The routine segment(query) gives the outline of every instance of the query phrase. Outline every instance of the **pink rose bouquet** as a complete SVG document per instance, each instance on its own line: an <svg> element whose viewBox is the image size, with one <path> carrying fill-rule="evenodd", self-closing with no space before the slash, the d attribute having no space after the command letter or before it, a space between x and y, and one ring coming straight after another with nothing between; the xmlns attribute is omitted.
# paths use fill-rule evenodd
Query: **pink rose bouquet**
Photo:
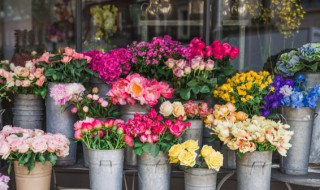
<svg viewBox="0 0 320 190"><path fill-rule="evenodd" d="M108 150L123 149L126 145L124 138L125 131L129 131L128 130L125 125L121 125L125 122L119 119L113 120L109 120L103 121L87 117L85 120L77 121L74 125L75 134L74 135L75 140L81 141L90 149L104 150Z"/></svg>
<svg viewBox="0 0 320 190"><path fill-rule="evenodd" d="M96 75L91 69L87 68L87 64L91 63L91 57L85 55L77 52L72 48L66 47L62 53L54 54L47 52L43 54L40 58L35 61L40 67L44 68L44 73L48 80L48 82L67 83L75 82L78 83L88 82L91 76L95 76Z"/></svg>
<svg viewBox="0 0 320 190"><path fill-rule="evenodd" d="M281 156L286 156L288 149L292 146L289 142L293 134L293 131L287 131L291 127L288 125L280 123L282 122L277 122L270 120L264 118L266 117L259 116L255 116L251 119L248 119L244 121L236 122L228 121L218 122L217 126L213 129L216 136L225 144L232 150L237 150L240 155L247 152L260 151L272 151L277 150Z"/></svg>
<svg viewBox="0 0 320 190"><path fill-rule="evenodd" d="M9 188L8 184L10 180L11 179L7 176L0 173L0 190L8 190Z"/></svg>
<svg viewBox="0 0 320 190"><path fill-rule="evenodd" d="M47 93L46 83L47 79L44 74L44 68L40 68L39 66L35 64L34 60L26 61L26 62L24 67L20 66L15 66L12 62L10 65L10 69L11 70L7 71L3 69L0 69L0 76L4 78L5 80L4 82L6 85L7 90L18 94L33 94L41 96L44 99Z"/></svg>
<svg viewBox="0 0 320 190"><path fill-rule="evenodd" d="M181 137L185 130L190 127L190 123L182 121L182 118L170 119L165 119L152 108L149 113L145 115L135 114L133 119L129 119L125 124L120 124L126 129L124 139L128 146L133 147L135 153L139 155L143 152L150 153L155 157L159 154L159 150L167 153L172 146L181 140Z"/></svg>
<svg viewBox="0 0 320 190"><path fill-rule="evenodd" d="M107 94L111 99L113 104L117 104L124 105L128 104L133 105L138 102L142 105L155 106L158 102L161 97L166 98L172 98L174 89L170 88L168 83L163 82L159 82L154 79L148 79L138 74L130 74L126 78L120 79L112 84L112 88Z"/></svg>
<svg viewBox="0 0 320 190"><path fill-rule="evenodd" d="M3 159L8 160L11 166L13 161L17 161L24 166L30 171L35 167L35 162L40 162L44 163L48 160L54 166L58 157L66 157L69 153L69 146L70 142L65 136L61 134L57 134L45 133L44 131L36 129L35 130L25 129L17 127L8 126L4 126L0 133L0 155Z"/></svg>
<svg viewBox="0 0 320 190"><path fill-rule="evenodd" d="M171 103L170 101L166 101L160 105L160 114L164 116L165 117L171 117L175 118L177 117L181 117L185 119L206 119L208 115L212 112L207 103L205 102L195 103L194 101L190 100L183 104L180 102L176 102L178 101Z"/></svg>
<svg viewBox="0 0 320 190"><path fill-rule="evenodd" d="M180 54L182 54L183 47L180 42L172 40L170 36L167 35L163 37L154 37L151 42L133 42L133 44L128 47L132 55L131 63L132 71L140 74L148 78L154 78L158 80L166 81L170 81L172 77L172 73L168 72L167 68L166 68L164 63L167 61L168 57L175 57Z"/></svg>
<svg viewBox="0 0 320 190"><path fill-rule="evenodd" d="M122 48L118 49L112 50L108 53L101 52L97 50L93 50L86 52L83 54L91 58L91 62L87 65L90 69L98 74L100 78L104 80L107 84L114 82L120 78L121 76L125 76L129 73L131 68L130 64L131 56L131 52L124 48Z"/></svg>

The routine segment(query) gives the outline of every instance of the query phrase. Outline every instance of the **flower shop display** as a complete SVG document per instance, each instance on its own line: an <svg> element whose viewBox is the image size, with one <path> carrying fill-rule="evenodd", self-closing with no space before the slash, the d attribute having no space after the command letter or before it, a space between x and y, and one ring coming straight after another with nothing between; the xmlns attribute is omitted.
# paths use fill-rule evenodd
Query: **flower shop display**
<svg viewBox="0 0 320 190"><path fill-rule="evenodd" d="M138 73L145 77L150 79L153 78L160 81L172 81L172 72L167 72L170 71L166 68L165 63L169 57L176 57L182 54L183 47L180 42L172 40L170 36L166 35L163 37L155 37L149 42L134 42L130 45L128 45L128 48L131 53L132 57L131 61L130 61L133 73Z"/></svg>
<svg viewBox="0 0 320 190"><path fill-rule="evenodd" d="M206 102L201 102L197 103L191 100L190 100L183 104L180 102L176 101L172 103L170 101L166 101L160 105L160 114L167 118L169 117L172 118L176 118L181 117L186 120L191 124L190 128L184 133L182 137L182 141L186 141L192 139L197 140L200 146L202 145L203 123L203 119L207 118L207 116L210 111Z"/></svg>
<svg viewBox="0 0 320 190"><path fill-rule="evenodd" d="M77 116L71 112L72 105L70 107L70 101L75 99L83 94L84 94L85 90L84 86L78 83L71 83L61 84L49 83L49 87L50 91L46 99L46 113L47 117L46 124L46 131L53 133L62 133L69 138L73 137L74 132L73 129L73 125L77 120ZM68 156L64 158L58 158L57 165L61 166L68 165L72 165L76 163L76 157L77 143L71 141L70 148L70 152ZM62 104L64 108L60 108Z"/></svg>
<svg viewBox="0 0 320 190"><path fill-rule="evenodd" d="M100 88L99 95L102 97L106 96L107 93L111 87L111 83L115 82L121 77L126 76L129 72L131 68L130 63L131 57L131 53L125 48L121 48L119 49L114 49L107 53L102 52L97 50L91 50L87 52L84 52L84 55L91 57L91 61L88 65L88 67L99 75L99 78L95 77L91 78L90 83L95 87Z"/></svg>
<svg viewBox="0 0 320 190"><path fill-rule="evenodd" d="M288 130L290 126L282 123L269 120L262 116L253 116L252 118L244 121L235 123L230 121L226 121L218 123L214 130L215 133L223 143L224 142L231 150L236 150L238 154L237 161L237 177L238 189L245 190L261 189L266 190L270 189L271 168L272 162L272 151L277 150L281 156L286 156L288 149L292 146L289 142L294 132Z"/></svg>
<svg viewBox="0 0 320 190"><path fill-rule="evenodd" d="M10 69L9 64L10 66L10 61L8 60L1 60L0 63L0 100L5 99L10 100L7 95L6 90L6 78L10 77L9 71Z"/></svg>
<svg viewBox="0 0 320 190"><path fill-rule="evenodd" d="M185 181L185 190L210 189L215 190L216 188L217 173L222 165L223 163L223 155L219 152L215 151L211 146L205 145L202 148L199 155L196 151L199 150L198 142L194 140L188 140L181 144L177 144L171 147L169 151L169 157L170 163L174 164L178 164L186 167L184 175ZM196 158L199 157L199 159Z"/></svg>
<svg viewBox="0 0 320 190"><path fill-rule="evenodd" d="M9 188L8 184L10 180L11 179L7 176L0 173L0 190L8 190Z"/></svg>
<svg viewBox="0 0 320 190"><path fill-rule="evenodd" d="M16 66L11 62L9 71L1 70L0 75L5 78L6 90L14 94L14 105L12 110L13 114L13 125L31 129L35 128L42 129L43 121L43 100L47 93L47 87L46 78L44 75L44 69L39 67L35 64L34 60L30 60L25 62L25 66Z"/></svg>
<svg viewBox="0 0 320 190"><path fill-rule="evenodd" d="M15 177L17 190L49 190L50 188L51 175L52 171L52 166L56 164L57 157L66 157L69 153L69 141L63 134L56 134L46 133L43 131L38 129L32 130L9 126L5 126L0 132L0 156L9 162L9 172L11 168L14 164Z"/></svg>
<svg viewBox="0 0 320 190"><path fill-rule="evenodd" d="M213 130L217 127L218 123L225 122L223 121L240 122L246 120L249 116L245 113L240 111L236 113L236 108L232 103L228 103L224 105L222 105L216 104L207 117L204 121L205 124L208 129ZM221 147L221 154L222 152L224 158L223 161L223 168L230 169L236 169L236 152L235 150L231 150L229 147L224 144ZM219 136L218 138L214 138L218 140L219 140Z"/></svg>
<svg viewBox="0 0 320 190"><path fill-rule="evenodd" d="M293 50L288 53L285 53L281 55L276 65L275 72L286 77L291 76L299 72L305 72L312 73L319 72L320 70L320 53L319 55L320 47L320 43L307 43L301 47L296 50Z"/></svg>
<svg viewBox="0 0 320 190"><path fill-rule="evenodd" d="M233 67L230 63L230 59L235 59L240 51L236 47L232 47L227 43L222 43L216 40L211 45L207 46L205 44L200 38L194 38L187 47L183 48L180 52L180 55L168 59L166 62L167 67L173 72L173 86L175 89L175 95L179 98L186 100L192 99L195 100L202 100L207 97L214 88L218 81L220 83L224 82L225 77L232 75L234 71Z"/></svg>
<svg viewBox="0 0 320 190"><path fill-rule="evenodd" d="M125 124L127 129L124 139L128 146L133 147L134 152L138 155L138 167L139 185L139 189L143 190L152 189L166 190L170 189L170 176L171 168L168 159L167 153L172 146L181 140L181 136L186 129L190 127L190 123L182 121L179 118L175 119L165 119L152 108L149 113L145 115L135 114L133 119L129 119Z"/></svg>
<svg viewBox="0 0 320 190"><path fill-rule="evenodd" d="M229 102L233 103L238 111L243 111L251 117L255 115L260 115L260 108L264 101L263 98L268 92L268 86L272 83L272 79L268 71L263 71L258 72L251 71L244 73L238 73L231 78L227 79L226 83L222 84L223 85L217 87L214 91L214 97L220 99L225 102Z"/></svg>
<svg viewBox="0 0 320 190"><path fill-rule="evenodd" d="M126 128L126 125L123 125L124 121L120 120L108 120L102 121L88 117L84 120L77 121L74 125L75 134L74 135L75 140L83 142L86 147L88 151L89 163L90 185L90 189L95 190L102 190L106 188L114 190L122 190L123 167L124 161L124 148L126 144L124 140L125 132L130 130Z"/></svg>
<svg viewBox="0 0 320 190"><path fill-rule="evenodd" d="M169 87L169 84L164 82L159 82L154 79L148 79L136 73L134 74L129 74L126 78L122 78L112 84L112 88L110 90L107 95L109 96L113 104L121 104L120 111L122 116L121 118L126 121L134 116L135 113L146 114L149 110L151 106L155 106L161 98L171 98L173 95L174 89ZM126 165L131 166L137 165L137 158L132 149L133 148L127 147L125 151L126 152L125 161Z"/></svg>

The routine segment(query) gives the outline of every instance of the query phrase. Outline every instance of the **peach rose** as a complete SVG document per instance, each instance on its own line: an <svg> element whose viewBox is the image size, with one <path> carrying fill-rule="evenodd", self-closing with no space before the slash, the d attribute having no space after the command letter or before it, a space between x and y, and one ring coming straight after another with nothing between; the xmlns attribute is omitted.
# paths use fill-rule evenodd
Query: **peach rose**
<svg viewBox="0 0 320 190"><path fill-rule="evenodd" d="M71 47L67 47L63 50L65 50L65 55L69 56L73 56L75 53L74 49L70 48Z"/></svg>
<svg viewBox="0 0 320 190"><path fill-rule="evenodd" d="M61 61L63 63L69 63L70 62L72 58L68 56L64 56Z"/></svg>
<svg viewBox="0 0 320 190"><path fill-rule="evenodd" d="M36 78L40 78L43 74L44 68L37 68L33 74Z"/></svg>
<svg viewBox="0 0 320 190"><path fill-rule="evenodd" d="M183 106L181 102L173 102L172 107L173 107L173 111L172 112L175 117L179 117L180 116L184 117L186 114Z"/></svg>
<svg viewBox="0 0 320 190"><path fill-rule="evenodd" d="M29 87L31 85L31 81L29 80L24 80L22 81L21 82L21 86L27 88L25 87Z"/></svg>
<svg viewBox="0 0 320 190"><path fill-rule="evenodd" d="M43 86L44 82L46 82L46 77L44 76L42 76L36 81L36 85L41 86L39 87Z"/></svg>
<svg viewBox="0 0 320 190"><path fill-rule="evenodd" d="M249 116L245 113L241 111L240 111L235 114L237 121L243 121L247 119L248 117Z"/></svg>

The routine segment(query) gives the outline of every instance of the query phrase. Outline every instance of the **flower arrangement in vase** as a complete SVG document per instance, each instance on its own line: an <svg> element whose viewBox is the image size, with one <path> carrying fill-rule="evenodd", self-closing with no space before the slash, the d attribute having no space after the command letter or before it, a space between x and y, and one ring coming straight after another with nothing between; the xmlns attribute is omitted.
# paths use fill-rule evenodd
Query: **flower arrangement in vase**
<svg viewBox="0 0 320 190"><path fill-rule="evenodd" d="M128 130L125 131L125 136L124 138L128 146L133 147L134 151L137 155L141 155L143 151L144 152L148 153L155 157L162 151L163 153L167 153L171 147L175 144L180 141L180 138L186 129L190 128L190 123L182 121L183 118L181 117L174 119L165 119L152 108L149 113L145 115L135 114L133 119L130 119L124 124Z"/></svg>
<svg viewBox="0 0 320 190"><path fill-rule="evenodd" d="M99 90L98 88L93 88L91 93L86 93L85 88L82 84L74 83L70 83L68 84L60 84L53 87L50 92L50 96L55 100L56 104L60 105L63 109L67 106L71 106L71 113L76 114L80 119L84 119L87 117L98 118L102 119L113 118L120 116L115 107L107 98L101 97L97 94Z"/></svg>
<svg viewBox="0 0 320 190"><path fill-rule="evenodd" d="M9 97L7 96L6 83L6 79L10 77L11 77L9 71L10 70L9 65L10 64L9 60L1 60L0 63L0 100L5 99L9 100L10 101Z"/></svg>
<svg viewBox="0 0 320 190"><path fill-rule="evenodd" d="M44 99L47 93L47 85L46 83L47 79L44 74L44 68L40 68L34 61L35 60L31 60L26 62L24 67L20 66L15 66L12 62L10 65L10 70L6 71L7 70L1 70L0 73L1 77L5 78L4 82L6 85L7 90L15 94L32 94L40 96Z"/></svg>
<svg viewBox="0 0 320 190"><path fill-rule="evenodd" d="M296 50L293 50L287 53L283 53L279 58L276 64L275 71L276 74L278 74L282 75L286 77L290 77L299 72L312 72L310 73L319 72L320 70L320 56L319 52L320 48L320 43L307 43L301 47Z"/></svg>
<svg viewBox="0 0 320 190"><path fill-rule="evenodd" d="M107 94L110 98L113 104L127 105L125 104L135 105L137 101L142 105L155 106L161 98L172 98L174 89L169 87L169 84L164 82L159 82L154 79L148 79L136 73L134 74L129 74L126 78L122 78L112 84L112 88L110 90Z"/></svg>
<svg viewBox="0 0 320 190"><path fill-rule="evenodd" d="M211 45L207 46L205 44L200 38L194 38L187 47L182 48L180 55L175 57L169 58L166 64L168 69L172 70L173 74L173 85L176 90L176 96L184 100L194 99L195 100L204 99L204 97L208 96L218 82L220 83L223 82L224 78L233 74L234 70L230 63L230 59L235 59L240 51L236 47L232 47L227 43L222 43L219 41L214 41Z"/></svg>
<svg viewBox="0 0 320 190"><path fill-rule="evenodd" d="M87 52L83 52L84 56L88 56L91 58L91 62L88 65L88 67L99 75L99 78L103 79L107 84L110 84L118 80L120 77L125 76L129 73L131 69L130 64L131 56L131 52L127 50L129 49L124 48L120 48L118 49L114 49L107 53L102 52L98 50L91 50Z"/></svg>
<svg viewBox="0 0 320 190"><path fill-rule="evenodd" d="M16 161L25 167L30 171L34 169L36 162L40 162L43 164L50 161L51 165L55 165L57 157L66 157L69 153L69 140L65 136L61 134L57 134L45 133L44 131L36 129L35 130L25 129L17 127L8 126L4 126L0 133L1 139L0 137L1 144L0 142L1 150L0 155L3 159L8 161L11 166L14 161Z"/></svg>
<svg viewBox="0 0 320 190"><path fill-rule="evenodd" d="M91 62L91 57L85 55L81 53L77 53L73 48L66 47L63 52L56 54L52 54L48 52L42 54L40 58L35 61L40 67L44 68L44 74L49 82L64 83L78 83L89 82L90 76L94 76L96 74L92 70L87 67L87 64Z"/></svg>
<svg viewBox="0 0 320 190"><path fill-rule="evenodd" d="M214 97L219 99L225 102L230 102L235 105L238 111L243 111L251 117L255 115L260 115L260 108L264 101L264 97L268 92L268 86L273 82L269 72L265 71L256 72L252 71L244 73L238 73L231 78L227 79L226 83L222 84L223 85L217 87L214 91Z"/></svg>

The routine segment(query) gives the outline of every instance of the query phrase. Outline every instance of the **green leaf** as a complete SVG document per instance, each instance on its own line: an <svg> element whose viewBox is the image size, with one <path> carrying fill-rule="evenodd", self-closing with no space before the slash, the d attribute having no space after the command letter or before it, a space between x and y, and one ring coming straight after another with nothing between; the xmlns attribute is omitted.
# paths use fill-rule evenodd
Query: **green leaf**
<svg viewBox="0 0 320 190"><path fill-rule="evenodd" d="M190 89L182 89L181 88L180 93L181 98L185 100L189 100L191 95L190 91L192 90Z"/></svg>
<svg viewBox="0 0 320 190"><path fill-rule="evenodd" d="M147 153L150 153L151 149L151 144L149 143L145 143L142 147L143 151Z"/></svg>
<svg viewBox="0 0 320 190"><path fill-rule="evenodd" d="M45 163L46 160L44 156L42 155L44 154L40 154L39 157L39 161L43 163Z"/></svg>
<svg viewBox="0 0 320 190"><path fill-rule="evenodd" d="M204 94L206 93L210 93L210 88L209 87L205 85L206 86L203 86L201 87L200 92Z"/></svg>
<svg viewBox="0 0 320 190"><path fill-rule="evenodd" d="M144 146L143 145L143 143L141 142L134 142L134 147L136 148Z"/></svg>
<svg viewBox="0 0 320 190"><path fill-rule="evenodd" d="M196 86L192 88L192 90L194 94L198 94L200 92L201 88L200 86Z"/></svg>
<svg viewBox="0 0 320 190"><path fill-rule="evenodd" d="M193 79L187 83L187 86L192 87L194 87L198 85L198 82L194 79Z"/></svg>
<svg viewBox="0 0 320 190"><path fill-rule="evenodd" d="M136 148L135 147L134 152L136 155L141 155L143 151L142 148Z"/></svg>
<svg viewBox="0 0 320 190"><path fill-rule="evenodd" d="M166 135L164 138L166 141L170 141L175 137L171 134Z"/></svg>
<svg viewBox="0 0 320 190"><path fill-rule="evenodd" d="M154 143L151 147L150 152L153 157L159 156L158 155L160 151L159 146L155 145Z"/></svg>

